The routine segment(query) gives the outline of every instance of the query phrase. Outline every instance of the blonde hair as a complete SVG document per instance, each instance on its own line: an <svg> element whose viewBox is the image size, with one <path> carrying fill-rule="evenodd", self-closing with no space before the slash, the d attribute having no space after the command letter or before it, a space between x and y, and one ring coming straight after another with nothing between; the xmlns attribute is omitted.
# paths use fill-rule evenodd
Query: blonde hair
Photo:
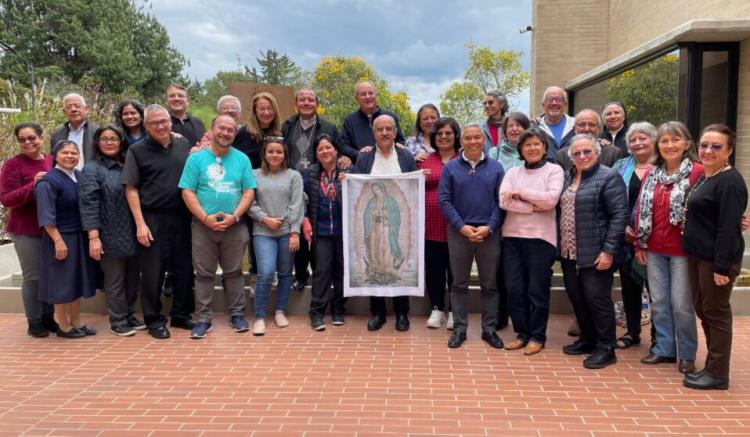
<svg viewBox="0 0 750 437"><path fill-rule="evenodd" d="M271 103L274 113L274 118L269 127L270 130L269 135L278 136L280 135L281 125L280 116L277 102L273 95L267 92L261 92L254 95L250 103L250 119L248 125L248 131L250 135L256 142L261 143L265 134L259 125L256 113L256 104L262 97Z"/></svg>

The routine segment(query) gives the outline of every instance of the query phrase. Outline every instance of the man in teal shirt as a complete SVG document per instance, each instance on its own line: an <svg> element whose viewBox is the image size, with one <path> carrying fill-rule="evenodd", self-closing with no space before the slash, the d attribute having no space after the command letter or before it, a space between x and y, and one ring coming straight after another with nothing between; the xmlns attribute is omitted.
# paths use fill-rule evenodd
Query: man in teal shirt
<svg viewBox="0 0 750 437"><path fill-rule="evenodd" d="M232 147L237 123L228 115L220 115L214 119L211 128L213 139L210 145L190 155L185 165L179 184L184 202L193 215L192 230L192 257L196 274L195 287L195 300L197 323L191 332L191 339L203 339L212 328L212 313L211 309L217 265L221 265L226 293L229 304L230 322L235 332L246 332L250 327L245 317L246 297L241 267L243 254L249 238L246 226L240 223L253 200L256 184L248 157Z"/></svg>

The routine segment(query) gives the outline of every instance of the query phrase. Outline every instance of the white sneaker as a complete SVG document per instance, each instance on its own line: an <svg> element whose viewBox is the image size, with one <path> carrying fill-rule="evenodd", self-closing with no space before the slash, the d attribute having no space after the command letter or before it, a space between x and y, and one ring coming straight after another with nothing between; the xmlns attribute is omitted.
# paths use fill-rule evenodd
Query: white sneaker
<svg viewBox="0 0 750 437"><path fill-rule="evenodd" d="M289 322L285 315L283 311L279 310L278 309L275 313L274 318L275 325L280 328L284 328L288 326Z"/></svg>
<svg viewBox="0 0 750 437"><path fill-rule="evenodd" d="M263 319L258 319L254 322L253 329L253 335L257 336L261 336L265 334L266 332L265 320Z"/></svg>
<svg viewBox="0 0 750 437"><path fill-rule="evenodd" d="M445 317L444 312L437 309L437 307L433 307L431 314L426 323L426 327L436 329L442 327L443 323L445 323Z"/></svg>
<svg viewBox="0 0 750 437"><path fill-rule="evenodd" d="M446 327L448 330L453 330L454 328L454 321L452 312L448 312L448 316L447 320Z"/></svg>

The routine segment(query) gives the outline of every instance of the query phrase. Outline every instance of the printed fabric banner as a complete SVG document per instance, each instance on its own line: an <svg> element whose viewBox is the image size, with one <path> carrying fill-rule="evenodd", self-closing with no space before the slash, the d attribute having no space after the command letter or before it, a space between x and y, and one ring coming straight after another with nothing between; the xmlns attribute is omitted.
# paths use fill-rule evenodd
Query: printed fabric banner
<svg viewBox="0 0 750 437"><path fill-rule="evenodd" d="M344 296L424 296L424 174L420 171L403 174L391 175L371 175L347 174L342 186L343 202Z"/></svg>

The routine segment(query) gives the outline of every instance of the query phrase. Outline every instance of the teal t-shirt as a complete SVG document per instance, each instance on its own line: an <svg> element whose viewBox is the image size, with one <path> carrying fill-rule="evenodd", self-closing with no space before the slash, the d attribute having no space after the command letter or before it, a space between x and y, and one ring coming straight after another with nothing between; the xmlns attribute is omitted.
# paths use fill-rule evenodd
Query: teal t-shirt
<svg viewBox="0 0 750 437"><path fill-rule="evenodd" d="M243 153L231 147L228 153L220 158L214 155L208 147L189 155L178 185L182 189L188 189L196 193L200 205L207 214L221 212L232 214L237 206L244 190L256 188L256 183L248 157Z"/></svg>

